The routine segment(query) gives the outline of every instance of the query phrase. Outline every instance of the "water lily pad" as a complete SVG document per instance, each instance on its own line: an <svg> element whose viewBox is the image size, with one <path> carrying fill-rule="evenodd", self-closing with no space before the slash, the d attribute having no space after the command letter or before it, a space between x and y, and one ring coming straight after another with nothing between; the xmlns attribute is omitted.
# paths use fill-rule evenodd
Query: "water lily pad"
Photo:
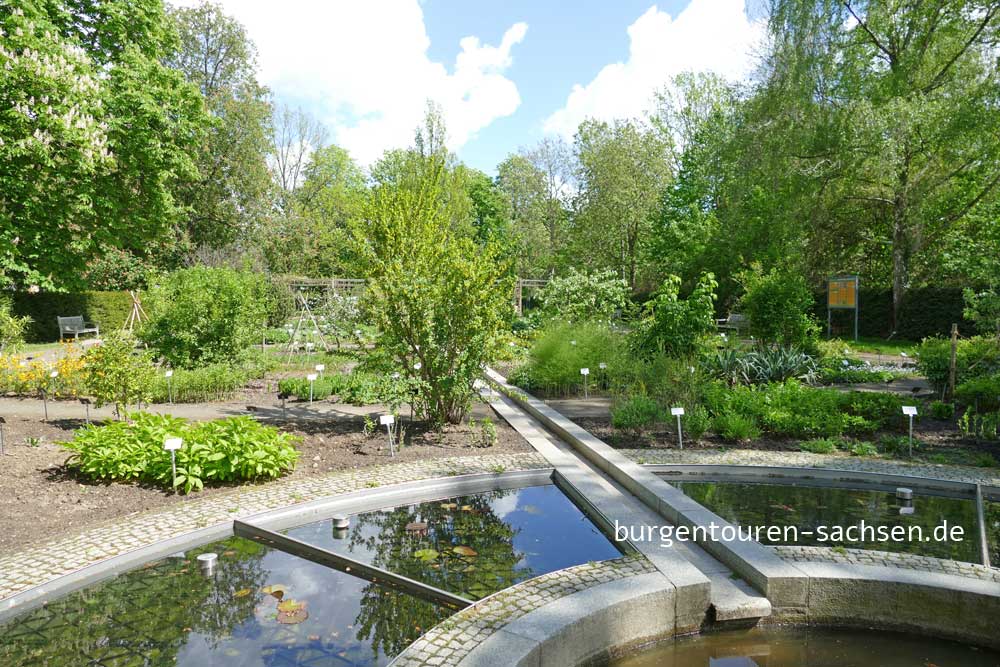
<svg viewBox="0 0 1000 667"><path fill-rule="evenodd" d="M426 522L410 522L405 527L406 532L417 533L426 532L428 525Z"/></svg>
<svg viewBox="0 0 1000 667"><path fill-rule="evenodd" d="M440 505L440 508L446 510L453 510L457 508L459 506L455 503L444 503Z"/></svg>
<svg viewBox="0 0 1000 667"><path fill-rule="evenodd" d="M305 608L305 603L291 599L287 599L279 603L277 607L280 613L292 613Z"/></svg>
<svg viewBox="0 0 1000 667"><path fill-rule="evenodd" d="M469 512L473 511L473 507L469 505L462 505L461 510L465 512Z"/></svg>
<svg viewBox="0 0 1000 667"><path fill-rule="evenodd" d="M271 585L261 588L261 592L266 595L270 595L279 600L283 598L287 591L286 587L279 584Z"/></svg>
<svg viewBox="0 0 1000 667"><path fill-rule="evenodd" d="M239 590L234 593L234 598L241 598L251 594L252 590L248 588L244 588Z"/></svg>
<svg viewBox="0 0 1000 667"><path fill-rule="evenodd" d="M433 549L428 548L426 549L421 549L413 553L415 557L425 563L431 563L439 557L439 552Z"/></svg>
<svg viewBox="0 0 1000 667"><path fill-rule="evenodd" d="M471 548L467 546L456 546L451 550L455 553L461 556L470 557L474 557L478 555L476 551Z"/></svg>
<svg viewBox="0 0 1000 667"><path fill-rule="evenodd" d="M292 612L279 612L276 619L278 623L289 625L298 624L308 619L309 615L307 610L304 608L299 608Z"/></svg>

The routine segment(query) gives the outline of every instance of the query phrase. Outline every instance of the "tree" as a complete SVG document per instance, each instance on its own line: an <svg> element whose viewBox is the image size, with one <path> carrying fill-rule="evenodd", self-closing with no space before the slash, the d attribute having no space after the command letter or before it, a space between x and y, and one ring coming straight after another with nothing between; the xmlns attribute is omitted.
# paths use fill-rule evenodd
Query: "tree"
<svg viewBox="0 0 1000 667"><path fill-rule="evenodd" d="M514 154L505 159L498 167L497 187L509 202L511 211L511 234L517 247L517 274L523 277L540 277L555 268L555 257L557 249L552 242L561 235L555 230L563 228L565 220L564 212L560 204L558 222L549 227L547 217L551 206L545 173L540 170L524 155Z"/></svg>
<svg viewBox="0 0 1000 667"><path fill-rule="evenodd" d="M404 377L418 381L422 387L419 410L436 423L458 423L465 415L473 394L473 384L486 360L497 350L497 345L511 313L512 277L499 249L492 243L478 245L455 225L453 202L443 193L448 171L442 155L431 155L422 166L418 180L388 181L375 185L363 220L355 230L356 244L368 277L367 308L378 331L376 345Z"/></svg>
<svg viewBox="0 0 1000 667"><path fill-rule="evenodd" d="M172 9L170 14L180 38L179 46L167 59L167 63L184 74L186 79L199 88L213 121L196 155L200 177L185 186L182 197L187 207L187 218L184 231L192 244L219 247L249 236L259 227L270 206L271 182L266 160L270 145L269 138L271 111L267 90L256 81L256 49L240 23L224 14L219 6L206 1L196 7Z"/></svg>
<svg viewBox="0 0 1000 667"><path fill-rule="evenodd" d="M287 212L292 203L293 193L301 183L312 152L325 146L327 138L327 132L324 126L301 108L294 109L284 105L279 105L274 108L272 119L272 132L273 152L271 159L272 174L279 192L279 205L282 210Z"/></svg>
<svg viewBox="0 0 1000 667"><path fill-rule="evenodd" d="M472 222L476 239L480 242L491 240L504 245L511 243L511 206L508 198L495 181L480 170L466 168L467 193L471 204Z"/></svg>
<svg viewBox="0 0 1000 667"><path fill-rule="evenodd" d="M612 124L588 119L581 124L576 136L575 147L578 163L579 192L576 198L573 228L573 240L577 247L571 254L577 263L595 268L614 268L635 290L639 279L640 265L650 237L651 220L671 176L670 145L659 133L634 121L617 121Z"/></svg>
<svg viewBox="0 0 1000 667"><path fill-rule="evenodd" d="M198 173L190 154L201 138L207 119L198 91L160 61L172 48L172 34L159 0L88 2L78 1L42 2L25 0L11 11L1 13L0 82L0 172L0 271L17 283L67 287L81 284L80 266L107 247L128 249L141 255L165 240L184 211L175 198L179 185Z"/></svg>

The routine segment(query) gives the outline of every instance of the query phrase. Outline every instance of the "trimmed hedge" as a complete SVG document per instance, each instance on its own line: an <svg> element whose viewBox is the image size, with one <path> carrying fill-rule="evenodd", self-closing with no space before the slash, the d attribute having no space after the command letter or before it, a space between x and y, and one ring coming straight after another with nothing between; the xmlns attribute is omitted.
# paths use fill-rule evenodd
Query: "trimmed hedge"
<svg viewBox="0 0 1000 667"><path fill-rule="evenodd" d="M28 315L33 319L25 334L26 342L38 343L58 341L59 337L57 317L83 315L86 321L97 323L102 331L122 328L132 310L132 300L129 292L115 292L87 291L86 292L66 293L44 292L35 294L20 292L13 294L13 310L18 315Z"/></svg>
<svg viewBox="0 0 1000 667"><path fill-rule="evenodd" d="M962 334L971 335L975 330L975 325L963 317L964 302L961 288L922 287L908 290L901 305L900 320L894 339L918 341L926 337L950 335L951 323L957 323ZM860 291L859 334L864 337L887 337L891 332L892 292L887 289L862 289ZM853 311L834 310L832 318L834 334L846 339L853 336ZM826 303L826 293L817 294L815 313L825 337L827 320Z"/></svg>

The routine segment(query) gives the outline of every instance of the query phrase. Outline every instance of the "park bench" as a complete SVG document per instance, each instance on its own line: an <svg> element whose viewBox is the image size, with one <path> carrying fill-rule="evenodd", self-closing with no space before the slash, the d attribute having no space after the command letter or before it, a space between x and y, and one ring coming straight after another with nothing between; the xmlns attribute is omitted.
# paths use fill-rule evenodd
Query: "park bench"
<svg viewBox="0 0 1000 667"><path fill-rule="evenodd" d="M80 334L92 333L99 338L99 327L95 324L85 322L83 316L75 316L65 317L57 316L57 320L60 334L60 341L72 334L77 341Z"/></svg>
<svg viewBox="0 0 1000 667"><path fill-rule="evenodd" d="M749 323L745 316L739 313L730 313L726 318L717 320L717 328L721 331L733 331L740 335L742 330L748 328Z"/></svg>

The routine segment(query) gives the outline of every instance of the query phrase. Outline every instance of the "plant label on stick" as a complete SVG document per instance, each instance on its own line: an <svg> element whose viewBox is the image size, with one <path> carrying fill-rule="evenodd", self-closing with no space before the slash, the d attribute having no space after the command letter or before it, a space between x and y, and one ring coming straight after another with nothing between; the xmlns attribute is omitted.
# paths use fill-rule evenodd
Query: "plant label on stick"
<svg viewBox="0 0 1000 667"><path fill-rule="evenodd" d="M671 415L674 416L681 416L685 414L685 411L683 407L672 407L671 410Z"/></svg>
<svg viewBox="0 0 1000 667"><path fill-rule="evenodd" d="M909 416L917 416L917 410L916 406L902 406L902 411L904 415Z"/></svg>
<svg viewBox="0 0 1000 667"><path fill-rule="evenodd" d="M589 368L581 368L580 370L580 374L586 376L587 374L588 376L590 372Z"/></svg>
<svg viewBox="0 0 1000 667"><path fill-rule="evenodd" d="M394 424L394 415L380 415L380 424L386 426L390 426Z"/></svg>

